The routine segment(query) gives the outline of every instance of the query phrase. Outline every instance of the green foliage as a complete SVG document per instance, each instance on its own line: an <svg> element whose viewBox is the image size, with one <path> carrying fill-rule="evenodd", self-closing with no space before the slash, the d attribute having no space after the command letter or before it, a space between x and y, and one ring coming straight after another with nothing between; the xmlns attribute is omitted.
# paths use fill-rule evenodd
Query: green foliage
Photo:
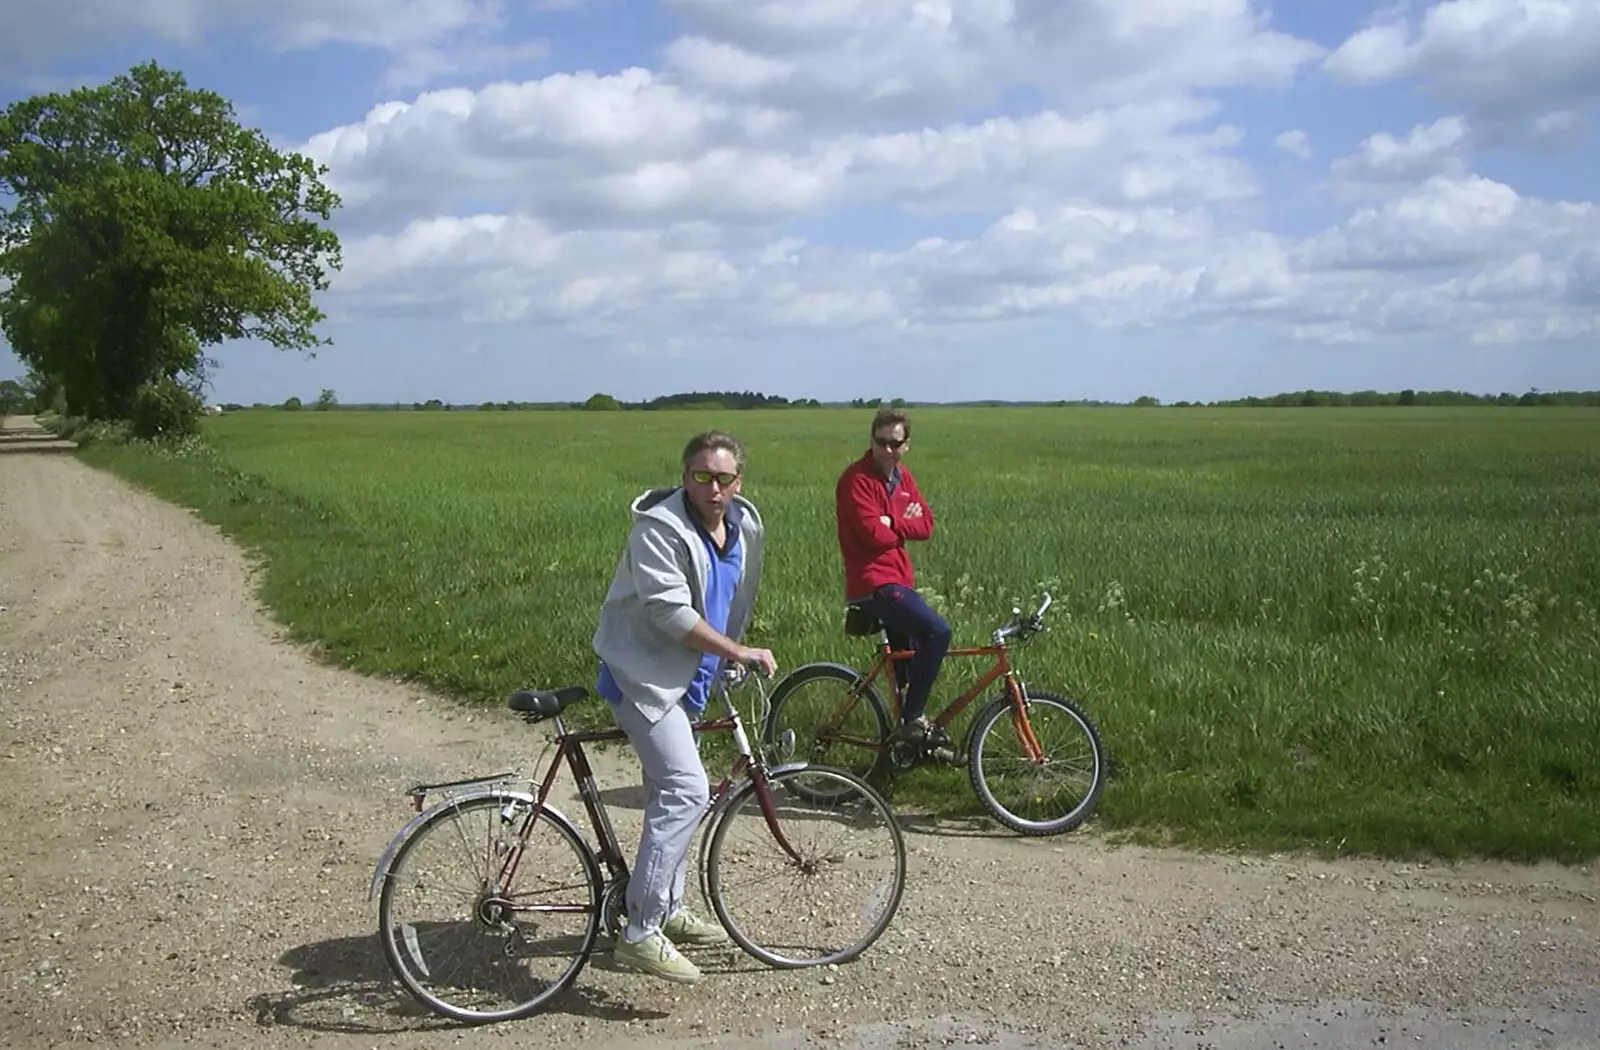
<svg viewBox="0 0 1600 1050"><path fill-rule="evenodd" d="M1424 391L1409 389L1393 392L1367 390L1351 392L1307 390L1281 393L1265 397L1251 397L1213 402L1210 407L1342 407L1417 406L1442 407L1494 406L1507 407L1600 407L1600 391L1567 391L1545 392L1533 390L1517 395L1506 392L1480 395L1462 391ZM1186 407L1190 402L1179 402Z"/></svg>
<svg viewBox="0 0 1600 1050"><path fill-rule="evenodd" d="M673 409L677 410L774 408L787 406L790 402L785 397L748 391L737 392L729 391L699 392L695 391L659 396L636 406L648 410Z"/></svg>
<svg viewBox="0 0 1600 1050"><path fill-rule="evenodd" d="M304 405L298 396L291 396L282 403L281 408L285 411L300 411Z"/></svg>
<svg viewBox="0 0 1600 1050"><path fill-rule="evenodd" d="M198 394L169 377L163 377L154 382L140 387L135 396L130 417L133 435L142 440L175 440L198 434L203 406Z"/></svg>
<svg viewBox="0 0 1600 1050"><path fill-rule="evenodd" d="M323 388L320 392L318 397L314 405L314 409L320 411L326 411L338 406L338 400L335 392L331 389Z"/></svg>
<svg viewBox="0 0 1600 1050"><path fill-rule="evenodd" d="M1098 819L1105 825L1214 845L1406 854L1594 857L1600 844L1600 414L1579 408L1522 412L1418 407L1406 410L919 409L913 467L937 517L934 541L913 549L919 583L964 643L980 642L1017 602L1046 587L1056 596L1050 631L1016 656L1026 682L1079 697L1100 723L1115 767ZM697 413L247 413L205 421L217 451L206 459L106 447L85 454L192 506L266 555L263 596L300 638L320 640L334 657L367 671L409 677L494 704L515 687L594 681L593 621L627 526L626 502L649 485L671 483L683 439L711 425L733 429L750 453L745 489L767 521L770 552L751 640L772 647L785 669L816 658L864 664L869 645L844 635L830 491L839 470L858 453L866 418L858 411L729 412ZM971 790L954 770L919 770L900 784L899 799L944 809L973 807ZM934 696L942 704L978 672L977 660L949 661ZM600 705L583 705L573 717L605 718Z"/></svg>
<svg viewBox="0 0 1600 1050"><path fill-rule="evenodd" d="M91 418L128 418L141 389L164 380L202 385L208 364L202 349L229 339L254 338L284 349L321 345L311 329L322 317L311 296L327 287L326 270L340 266L338 238L320 225L339 201L319 180L325 170L299 154L279 154L261 132L236 124L230 102L212 92L188 88L182 75L147 62L101 86L30 97L0 112L0 189L15 199L0 215L0 274L12 282L0 296L0 325L21 360L61 383L70 413Z"/></svg>
<svg viewBox="0 0 1600 1050"><path fill-rule="evenodd" d="M0 380L0 417L10 414L16 414L29 411L32 407L32 399L20 382L9 380Z"/></svg>
<svg viewBox="0 0 1600 1050"><path fill-rule="evenodd" d="M603 393L594 393L582 406L585 411L617 411L621 407L616 398L611 395Z"/></svg>

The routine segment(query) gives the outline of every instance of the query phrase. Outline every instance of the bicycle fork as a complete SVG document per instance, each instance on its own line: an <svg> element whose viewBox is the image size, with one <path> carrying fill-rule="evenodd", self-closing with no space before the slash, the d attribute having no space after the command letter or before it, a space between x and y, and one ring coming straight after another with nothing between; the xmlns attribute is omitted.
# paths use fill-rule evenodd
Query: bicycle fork
<svg viewBox="0 0 1600 1050"><path fill-rule="evenodd" d="M1013 728L1028 760L1037 766L1045 761L1044 753L1033 731L1027 712L1027 699L1025 687L1012 673L1006 675L1008 689L1012 698L1011 717Z"/></svg>

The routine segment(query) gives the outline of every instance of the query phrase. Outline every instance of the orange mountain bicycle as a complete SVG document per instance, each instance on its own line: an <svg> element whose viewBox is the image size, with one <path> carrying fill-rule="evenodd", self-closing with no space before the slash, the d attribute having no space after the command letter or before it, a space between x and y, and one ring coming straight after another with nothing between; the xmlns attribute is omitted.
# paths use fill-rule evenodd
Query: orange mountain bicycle
<svg viewBox="0 0 1600 1050"><path fill-rule="evenodd" d="M766 743L794 740L797 756L812 763L840 768L865 780L880 770L902 772L922 763L965 764L977 798L1002 825L1024 835L1059 834L1076 828L1093 812L1103 784L1105 761L1096 725L1077 702L1059 694L1028 689L1012 668L1011 652L1046 630L1042 619L1052 600L1047 592L1038 608L1026 617L1018 611L992 633L989 645L949 649L942 673L949 674L949 658L988 656L994 661L966 690L931 719L929 738L921 744L896 738L891 729L899 725L903 691L898 674L886 673L896 661L910 661L914 651L893 649L884 626L859 605L846 606L845 632L856 637L879 635L875 659L865 674L839 663L815 662L796 667L774 688L763 734ZM950 745L949 727L975 699L997 679L1004 685L974 716L958 748ZM881 677L887 682L891 703L887 708L873 684Z"/></svg>

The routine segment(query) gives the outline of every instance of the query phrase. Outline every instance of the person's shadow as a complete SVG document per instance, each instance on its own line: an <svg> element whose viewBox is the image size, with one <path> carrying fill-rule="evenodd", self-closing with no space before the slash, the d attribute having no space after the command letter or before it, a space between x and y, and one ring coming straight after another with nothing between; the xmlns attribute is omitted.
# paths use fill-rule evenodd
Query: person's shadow
<svg viewBox="0 0 1600 1050"><path fill-rule="evenodd" d="M292 971L293 991L254 994L246 1003L261 1027L283 1026L318 1032L375 1034L455 1028L461 1023L434 1013L410 995L391 972L376 932L367 935L330 939L293 947L277 960ZM662 1011L637 1009L583 982L589 968L610 969L609 952L597 949L572 985L544 1006L540 1014L563 1013L610 1021L657 1019L667 1016Z"/></svg>

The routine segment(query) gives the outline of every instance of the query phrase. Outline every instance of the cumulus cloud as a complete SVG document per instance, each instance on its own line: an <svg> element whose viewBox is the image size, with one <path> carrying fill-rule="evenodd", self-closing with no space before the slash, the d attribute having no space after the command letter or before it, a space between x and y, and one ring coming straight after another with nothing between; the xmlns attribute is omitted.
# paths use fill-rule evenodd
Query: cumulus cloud
<svg viewBox="0 0 1600 1050"><path fill-rule="evenodd" d="M386 53L394 59L382 86L393 89L415 87L466 68L479 72L510 66L547 53L540 40L501 41L497 35L507 22L506 0L275 0L269 4L251 0L76 0L68 5L46 0L10 0L0 7L0 63L18 73L40 68L55 57L140 34L184 45L196 45L214 30L244 32L252 39L281 50L311 49L329 44L352 44Z"/></svg>
<svg viewBox="0 0 1600 1050"><path fill-rule="evenodd" d="M869 5L838 0L668 0L690 29L667 48L667 67L685 82L712 93L802 112L814 123L853 124L875 121L938 121L973 106L991 105L1010 86L1026 84L1040 89L1054 108L1065 111L1100 109L1189 90L1285 83L1322 52L1317 45L1271 29L1260 4L1247 0L1206 0L1179 4L1164 0L1090 0L1069 4L1053 0L884 0Z"/></svg>
<svg viewBox="0 0 1600 1050"><path fill-rule="evenodd" d="M877 200L927 208L993 208L1034 197L1080 196L1111 201L1225 200L1251 196L1257 188L1247 166L1229 154L1241 135L1230 125L1203 126L1215 105L1176 96L1073 117L1048 112L900 132L820 134L793 115L751 104L707 99L639 68L608 76L558 74L538 81L427 93L413 102L378 105L362 121L314 136L302 150L332 169L330 181L355 212L383 217L403 208L447 208L454 197L492 197L576 226L705 220L732 223L774 223L844 202Z"/></svg>
<svg viewBox="0 0 1600 1050"><path fill-rule="evenodd" d="M1591 0L1445 0L1430 7L1418 19L1390 16L1353 34L1325 60L1326 70L1349 83L1376 84L1402 77L1420 77L1436 94L1479 113L1507 119L1571 109L1600 97L1600 5Z"/></svg>
<svg viewBox="0 0 1600 1050"><path fill-rule="evenodd" d="M1336 159L1331 166L1332 175L1343 183L1356 185L1372 183L1382 184L1413 183L1436 174L1460 175L1465 172L1466 152L1470 147L1472 134L1469 122L1458 116L1446 116L1426 125L1415 125L1403 140L1383 131L1364 139L1354 154Z"/></svg>
<svg viewBox="0 0 1600 1050"><path fill-rule="evenodd" d="M771 328L940 326L1069 313L1110 328L1186 321L1255 319L1280 324L1300 338L1337 343L1424 332L1461 341L1576 337L1598 330L1600 213L1593 205L1524 199L1509 187L1477 176L1435 176L1381 207L1360 209L1344 222L1301 240L1221 224L1205 207L1064 205L1015 208L969 239L925 238L899 251L847 252L790 237L761 242L719 241L691 228L559 231L531 218L496 216L418 221L397 234L368 237L351 244L340 294L375 305L450 304L473 317L674 331L753 332Z"/></svg>
<svg viewBox="0 0 1600 1050"><path fill-rule="evenodd" d="M1312 153L1308 134L1302 129L1296 128L1281 133L1274 139L1274 145L1282 151L1302 160L1309 159Z"/></svg>
<svg viewBox="0 0 1600 1050"><path fill-rule="evenodd" d="M1275 29L1257 0L662 0L681 21L657 68L572 71L466 87L407 91L295 146L330 167L346 255L327 302L339 316L416 313L476 322L554 325L619 346L750 337L776 328L938 332L1023 318L1072 317L1108 327L1249 322L1334 345L1419 333L1460 343L1580 338L1595 332L1600 307L1600 223L1592 203L1538 199L1474 172L1473 157L1487 149L1567 149L1584 131L1598 63L1589 62L1593 2L1453 0L1361 30L1332 54ZM110 25L185 39L224 21L284 48L350 43L392 55L396 77L424 83L461 61L507 61L538 44L495 35L509 9L497 0L292 0L265 7L238 0L157 0L121 7L85 0ZM1342 82L1368 84L1419 76L1453 105L1409 128L1378 129L1328 167L1336 197L1263 182L1306 166L1250 163L1274 152L1305 161L1339 133L1312 122L1257 141L1227 110L1241 88L1276 92L1322 58ZM1345 209L1325 214L1293 235L1264 228L1290 201Z"/></svg>
<svg viewBox="0 0 1600 1050"><path fill-rule="evenodd" d="M1309 240L1304 247L1304 262L1311 268L1407 269L1487 262L1510 251L1571 252L1600 235L1600 214L1592 203L1548 202L1520 197L1510 186L1479 176L1454 177L1439 174L1379 208L1362 208L1339 227Z"/></svg>

